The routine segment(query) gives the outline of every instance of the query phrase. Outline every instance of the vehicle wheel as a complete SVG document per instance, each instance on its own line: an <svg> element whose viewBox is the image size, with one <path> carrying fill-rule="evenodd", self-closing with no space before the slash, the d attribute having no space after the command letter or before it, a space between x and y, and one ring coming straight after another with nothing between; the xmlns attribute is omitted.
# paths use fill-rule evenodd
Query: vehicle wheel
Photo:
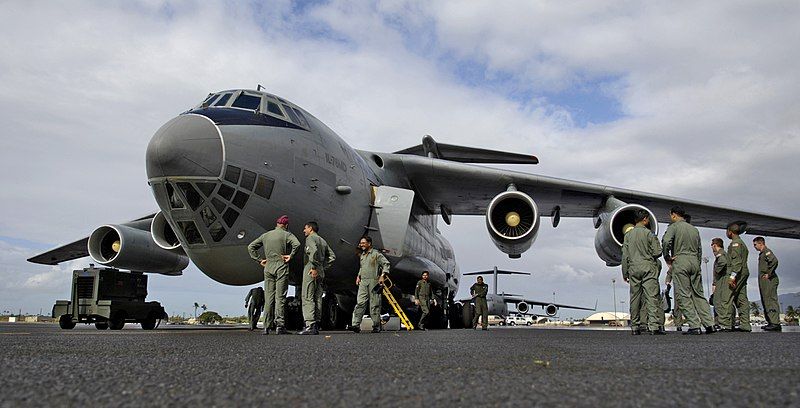
<svg viewBox="0 0 800 408"><path fill-rule="evenodd" d="M109 326L108 321L99 321L94 323L97 330L105 330L109 328Z"/></svg>
<svg viewBox="0 0 800 408"><path fill-rule="evenodd" d="M533 324L531 322L527 322L526 324L527 326L531 326Z"/></svg>
<svg viewBox="0 0 800 408"><path fill-rule="evenodd" d="M141 326L143 330L151 330L155 328L157 319L153 315L149 315L148 317L140 322Z"/></svg>
<svg viewBox="0 0 800 408"><path fill-rule="evenodd" d="M118 312L114 314L113 314L109 320L108 321L109 328L112 330L120 330L124 327L125 321L125 317L122 313Z"/></svg>
<svg viewBox="0 0 800 408"><path fill-rule="evenodd" d="M510 323L509 321L509 326L514 326L516 325L515 322L511 321Z"/></svg>
<svg viewBox="0 0 800 408"><path fill-rule="evenodd" d="M62 315L59 319L59 325L61 329L69 330L74 328L76 326L76 322L73 320L71 315Z"/></svg>

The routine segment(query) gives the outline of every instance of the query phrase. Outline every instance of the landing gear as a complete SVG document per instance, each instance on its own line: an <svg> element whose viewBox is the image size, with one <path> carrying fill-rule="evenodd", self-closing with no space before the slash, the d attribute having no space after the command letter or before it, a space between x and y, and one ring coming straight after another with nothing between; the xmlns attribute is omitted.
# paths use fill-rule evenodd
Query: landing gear
<svg viewBox="0 0 800 408"><path fill-rule="evenodd" d="M300 330L304 327L304 322L302 314L302 310L301 299L298 297L289 296L286 300L285 315L285 329L295 331Z"/></svg>
<svg viewBox="0 0 800 408"><path fill-rule="evenodd" d="M344 330L346 326L350 321L352 314L352 309L348 312L340 303L336 296L332 293L326 293L323 298L322 314L321 318L322 328L324 330Z"/></svg>
<svg viewBox="0 0 800 408"><path fill-rule="evenodd" d="M473 327L472 323L474 314L474 306L470 303L463 306L462 316L463 328L471 328Z"/></svg>

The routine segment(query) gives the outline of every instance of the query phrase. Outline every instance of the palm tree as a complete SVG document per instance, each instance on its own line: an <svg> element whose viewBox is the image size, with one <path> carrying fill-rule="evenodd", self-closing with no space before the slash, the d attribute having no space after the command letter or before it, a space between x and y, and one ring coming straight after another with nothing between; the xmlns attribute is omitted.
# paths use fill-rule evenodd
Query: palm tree
<svg viewBox="0 0 800 408"><path fill-rule="evenodd" d="M207 307L204 303L201 307L201 309L205 312L207 309Z"/></svg>
<svg viewBox="0 0 800 408"><path fill-rule="evenodd" d="M790 305L786 308L785 312L786 320L789 321L795 320L798 316L798 310L791 305Z"/></svg>
<svg viewBox="0 0 800 408"><path fill-rule="evenodd" d="M196 302L194 302L194 315L195 321L197 318L197 309L201 306Z"/></svg>
<svg viewBox="0 0 800 408"><path fill-rule="evenodd" d="M755 302L751 302L750 305L751 313L752 315L757 317L761 315L760 306Z"/></svg>

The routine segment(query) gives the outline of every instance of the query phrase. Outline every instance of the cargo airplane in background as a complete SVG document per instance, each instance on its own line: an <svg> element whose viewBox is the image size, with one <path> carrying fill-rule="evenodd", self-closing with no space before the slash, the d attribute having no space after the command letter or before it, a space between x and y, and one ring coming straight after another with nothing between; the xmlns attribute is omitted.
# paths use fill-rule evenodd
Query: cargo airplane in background
<svg viewBox="0 0 800 408"><path fill-rule="evenodd" d="M237 89L211 93L201 103L167 122L154 134L146 150L146 172L159 212L127 223L98 226L90 236L30 258L29 262L55 264L89 255L98 263L123 269L178 276L191 260L204 274L226 285L251 285L263 280L263 269L248 256L247 243L273 226L277 216L288 213L293 221L289 229L299 237L305 220L317 220L321 232L338 256L334 268L326 274L324 327L344 327L354 306L358 260L355 245L363 235L373 236L377 248L382 248L392 264L391 277L404 294L401 304L409 310L412 306L410 295L423 270L429 271L438 306L434 308L430 327L462 326L462 306L454 298L462 278L451 246L437 228L438 216L449 225L453 215L484 215L488 232L498 249L515 259L531 247L546 216L555 228L562 217L584 217L592 220L597 254L609 267L621 262L622 227L633 220L634 210L645 209L651 216L650 228L657 233L657 216L666 217L671 206L681 204L692 216L692 223L699 227L724 228L731 222L738 222L753 234L800 239L800 221L630 190L480 166L470 164L537 164L535 156L438 143L427 135L419 145L392 153L356 150L310 113L283 98L258 90ZM300 283L301 255L292 261L291 284ZM299 316L296 299L289 303L289 315Z"/></svg>

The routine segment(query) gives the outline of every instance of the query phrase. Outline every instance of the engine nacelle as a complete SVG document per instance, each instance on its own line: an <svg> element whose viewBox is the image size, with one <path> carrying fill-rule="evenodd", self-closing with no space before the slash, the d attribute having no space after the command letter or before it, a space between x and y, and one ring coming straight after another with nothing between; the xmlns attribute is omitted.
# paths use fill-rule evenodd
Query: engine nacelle
<svg viewBox="0 0 800 408"><path fill-rule="evenodd" d="M154 217L151 223L150 231L153 241L160 247L164 249L173 250L181 247L181 244L176 234L164 215L160 210Z"/></svg>
<svg viewBox="0 0 800 408"><path fill-rule="evenodd" d="M516 308L518 312L525 314L530 310L530 306L525 302L523 301L516 304Z"/></svg>
<svg viewBox="0 0 800 408"><path fill-rule="evenodd" d="M492 240L499 249L513 258L519 258L521 254L529 249L537 236L540 224L540 215L538 207L532 198L526 194L517 190L512 186L509 190L495 196L488 206L486 214L486 223Z"/></svg>
<svg viewBox="0 0 800 408"><path fill-rule="evenodd" d="M88 249L90 256L97 262L104 265L125 269L137 271L158 273L168 275L180 275L184 269L188 266L189 260L187 256L162 248L154 242L149 231L139 229L124 225L104 225L94 230L89 238Z"/></svg>
<svg viewBox="0 0 800 408"><path fill-rule="evenodd" d="M598 214L595 225L598 229L595 238L595 248L598 255L609 266L617 266L621 264L622 258L622 246L624 239L624 227L628 224L635 224L634 219L636 210L643 210L647 211L650 217L649 229L655 234L658 235L658 225L656 217L652 211L642 205L634 204L628 204L610 196L602 211Z"/></svg>
<svg viewBox="0 0 800 408"><path fill-rule="evenodd" d="M558 308L555 304L550 304L546 306L545 305L544 310L547 315L547 316L552 317L556 316L558 312Z"/></svg>

